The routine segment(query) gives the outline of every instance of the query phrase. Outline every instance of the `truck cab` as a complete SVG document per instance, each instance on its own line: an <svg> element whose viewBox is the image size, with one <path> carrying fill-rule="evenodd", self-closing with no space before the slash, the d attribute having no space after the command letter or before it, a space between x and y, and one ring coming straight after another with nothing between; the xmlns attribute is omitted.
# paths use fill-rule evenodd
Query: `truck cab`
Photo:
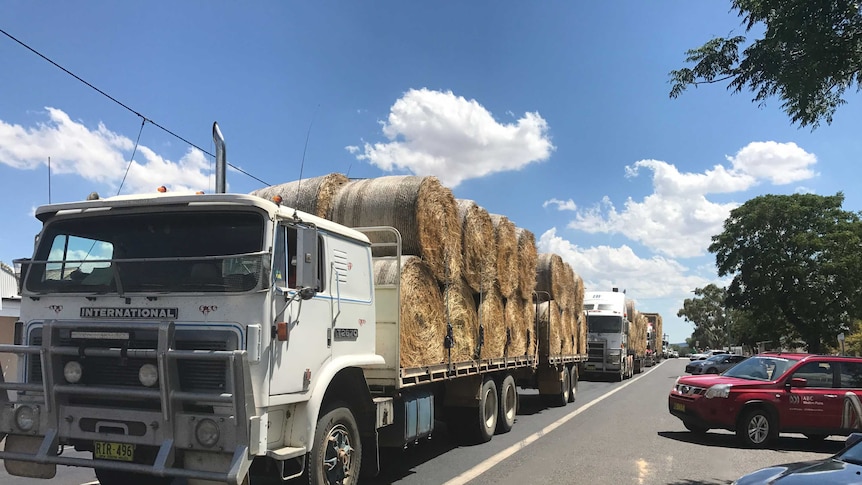
<svg viewBox="0 0 862 485"><path fill-rule="evenodd" d="M632 376L634 371L633 358L628 351L629 322L625 295L615 290L610 292L592 292L588 291L585 295L584 306L588 328L588 358L584 366L585 375L593 375L608 376L618 381Z"/></svg>

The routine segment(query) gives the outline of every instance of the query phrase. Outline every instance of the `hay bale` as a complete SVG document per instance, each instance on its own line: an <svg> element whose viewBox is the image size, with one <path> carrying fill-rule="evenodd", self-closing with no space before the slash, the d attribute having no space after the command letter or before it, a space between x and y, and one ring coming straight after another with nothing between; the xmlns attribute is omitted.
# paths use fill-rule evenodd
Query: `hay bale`
<svg viewBox="0 0 862 485"><path fill-rule="evenodd" d="M561 307L561 324L563 336L563 353L569 355L577 353L578 346L577 335L577 325L575 313L571 309L567 308Z"/></svg>
<svg viewBox="0 0 862 485"><path fill-rule="evenodd" d="M518 242L514 224L505 216L494 214L490 214L491 219L494 226L497 249L497 280L501 294L504 298L511 298L518 288L518 258L517 254Z"/></svg>
<svg viewBox="0 0 862 485"><path fill-rule="evenodd" d="M493 286L497 271L497 252L494 226L487 211L471 200L457 199L458 212L462 228L462 251L463 261L462 274L470 288L476 292L480 292Z"/></svg>
<svg viewBox="0 0 862 485"><path fill-rule="evenodd" d="M451 362L463 362L475 360L477 352L479 326L478 319L477 305L470 287L462 278L457 283L448 285L444 291L444 299L446 306L446 317L452 326L453 338L453 344L451 350Z"/></svg>
<svg viewBox="0 0 862 485"><path fill-rule="evenodd" d="M538 303L537 312L537 317L538 351L540 356L554 356L562 353L563 345L563 338L561 313L558 304L553 300Z"/></svg>
<svg viewBox="0 0 862 485"><path fill-rule="evenodd" d="M458 222L457 210L454 197L449 189L442 186L436 177L400 176L389 176L377 178L349 181L335 194L329 219L349 227L374 226L393 226L401 233L403 254L420 256L427 263L437 279L444 283L458 281L462 264L461 247L461 226ZM375 249L374 255L379 256L395 254L388 248ZM388 242L383 235L371 234L372 242Z"/></svg>
<svg viewBox="0 0 862 485"><path fill-rule="evenodd" d="M577 315L578 337L578 354L587 354L588 328L587 330L586 318L583 312L579 312Z"/></svg>
<svg viewBox="0 0 862 485"><path fill-rule="evenodd" d="M566 285L566 278L564 262L559 255L551 253L542 253L537 255L537 262L535 276L536 285L535 288L539 301L556 300L561 307L565 307L565 297L564 293Z"/></svg>
<svg viewBox="0 0 862 485"><path fill-rule="evenodd" d="M436 280L427 265L417 256L404 256L402 260L400 282L395 258L374 260L374 285L389 285L400 284L400 366L407 368L444 363L444 339L446 332L443 298Z"/></svg>
<svg viewBox="0 0 862 485"><path fill-rule="evenodd" d="M518 286L521 298L531 298L536 285L537 250L535 243L535 236L531 231L521 228L516 228L518 264Z"/></svg>
<svg viewBox="0 0 862 485"><path fill-rule="evenodd" d="M479 322L484 328L484 345L481 351L481 359L487 359L503 357L505 349L507 336L504 315L504 308L503 299L498 287L495 284L490 290L480 294L479 315Z"/></svg>
<svg viewBox="0 0 862 485"><path fill-rule="evenodd" d="M528 348L528 340L531 347L535 345L535 335L532 328L535 312L532 302L521 298L509 298L504 305L504 309L506 324L509 334L509 343L506 350L508 356L534 355L535 351L531 352Z"/></svg>
<svg viewBox="0 0 862 485"><path fill-rule="evenodd" d="M327 217L331 207L333 198L337 191L350 180L344 175L339 173L332 173L327 175L275 185L253 191L251 194L265 199L270 200L277 195L281 197L284 205L321 217Z"/></svg>
<svg viewBox="0 0 862 485"><path fill-rule="evenodd" d="M585 287L583 279L576 273L573 272L574 289L572 294L574 299L572 304L573 308L577 313L582 314L584 310Z"/></svg>

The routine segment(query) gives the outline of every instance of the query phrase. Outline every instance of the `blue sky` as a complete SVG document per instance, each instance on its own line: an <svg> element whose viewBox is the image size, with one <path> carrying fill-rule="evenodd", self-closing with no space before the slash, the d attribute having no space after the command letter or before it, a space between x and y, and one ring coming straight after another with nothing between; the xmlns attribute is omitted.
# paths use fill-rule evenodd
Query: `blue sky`
<svg viewBox="0 0 862 485"><path fill-rule="evenodd" d="M0 28L155 122L212 154L211 125L217 120L227 140L229 162L270 185L297 179L305 149L304 177L340 172L355 178L399 174L437 175L459 198L472 199L492 213L504 214L536 235L540 252L559 252L585 280L589 291L623 287L643 311L661 312L671 342L683 342L693 328L675 315L693 289L719 280L707 246L731 209L759 194L809 192L826 195L844 191L846 210L862 210L862 197L854 185L860 180L862 97L853 93L832 122L813 132L791 126L776 98L759 108L746 93L731 96L723 86L704 86L671 101L668 71L683 66L684 52L717 35L744 32L728 1L696 2L660 0L649 2L331 2L51 2L4 2L0 7ZM0 35L0 189L3 205L0 262L28 256L39 225L32 215L38 204L84 199L92 190L104 195L150 191L163 184L174 190L214 190L213 159L142 120L7 37ZM228 172L228 191L246 193L265 185L237 171ZM127 165L140 132L140 141L131 166ZM49 191L47 159L52 171Z"/></svg>

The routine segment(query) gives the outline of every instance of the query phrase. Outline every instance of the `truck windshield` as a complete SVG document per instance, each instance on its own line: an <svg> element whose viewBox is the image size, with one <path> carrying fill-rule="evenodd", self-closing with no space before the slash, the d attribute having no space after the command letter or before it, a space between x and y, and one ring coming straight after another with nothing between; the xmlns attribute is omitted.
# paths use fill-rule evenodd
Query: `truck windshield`
<svg viewBox="0 0 862 485"><path fill-rule="evenodd" d="M257 212L224 211L220 212L186 211L169 213L131 213L66 219L48 223L39 239L34 259L24 265L26 290L37 293L104 293L147 292L250 291L269 280L260 273L269 266L268 255L264 253L264 218Z"/></svg>
<svg viewBox="0 0 862 485"><path fill-rule="evenodd" d="M587 319L589 332L592 333L620 333L622 329L622 317L618 316L602 315L588 315Z"/></svg>

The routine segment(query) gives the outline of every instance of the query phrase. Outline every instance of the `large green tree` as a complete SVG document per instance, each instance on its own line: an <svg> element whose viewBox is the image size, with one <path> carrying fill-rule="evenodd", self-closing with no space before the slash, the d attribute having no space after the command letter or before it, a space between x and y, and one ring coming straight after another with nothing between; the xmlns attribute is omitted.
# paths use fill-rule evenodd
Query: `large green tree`
<svg viewBox="0 0 862 485"><path fill-rule="evenodd" d="M859 214L842 210L844 195L822 196L812 194L766 195L752 199L731 212L722 233L713 237L709 251L715 254L719 276L733 275L727 294L728 306L748 311L758 326L775 329L787 338L800 337L810 352L820 352L823 343L833 344L837 334L847 327L862 311L862 225Z"/></svg>
<svg viewBox="0 0 862 485"><path fill-rule="evenodd" d="M703 288L694 289L695 297L684 299L683 308L678 311L677 316L694 325L694 330L692 334L692 339L699 348L722 348L729 344L728 334L729 330L729 319L726 311L725 302L726 293L724 288L711 284Z"/></svg>
<svg viewBox="0 0 862 485"><path fill-rule="evenodd" d="M670 72L672 86L670 97L678 97L687 87L727 81L729 89L736 93L745 89L754 93L753 101L762 106L769 97L778 96L785 111L794 123L815 128L823 121L831 123L836 109L846 102L843 97L848 89L862 87L862 8L859 0L732 0L730 8L742 18L745 33L762 33L762 37L751 40L742 35L713 38L700 47L686 51L686 61L695 65Z"/></svg>

